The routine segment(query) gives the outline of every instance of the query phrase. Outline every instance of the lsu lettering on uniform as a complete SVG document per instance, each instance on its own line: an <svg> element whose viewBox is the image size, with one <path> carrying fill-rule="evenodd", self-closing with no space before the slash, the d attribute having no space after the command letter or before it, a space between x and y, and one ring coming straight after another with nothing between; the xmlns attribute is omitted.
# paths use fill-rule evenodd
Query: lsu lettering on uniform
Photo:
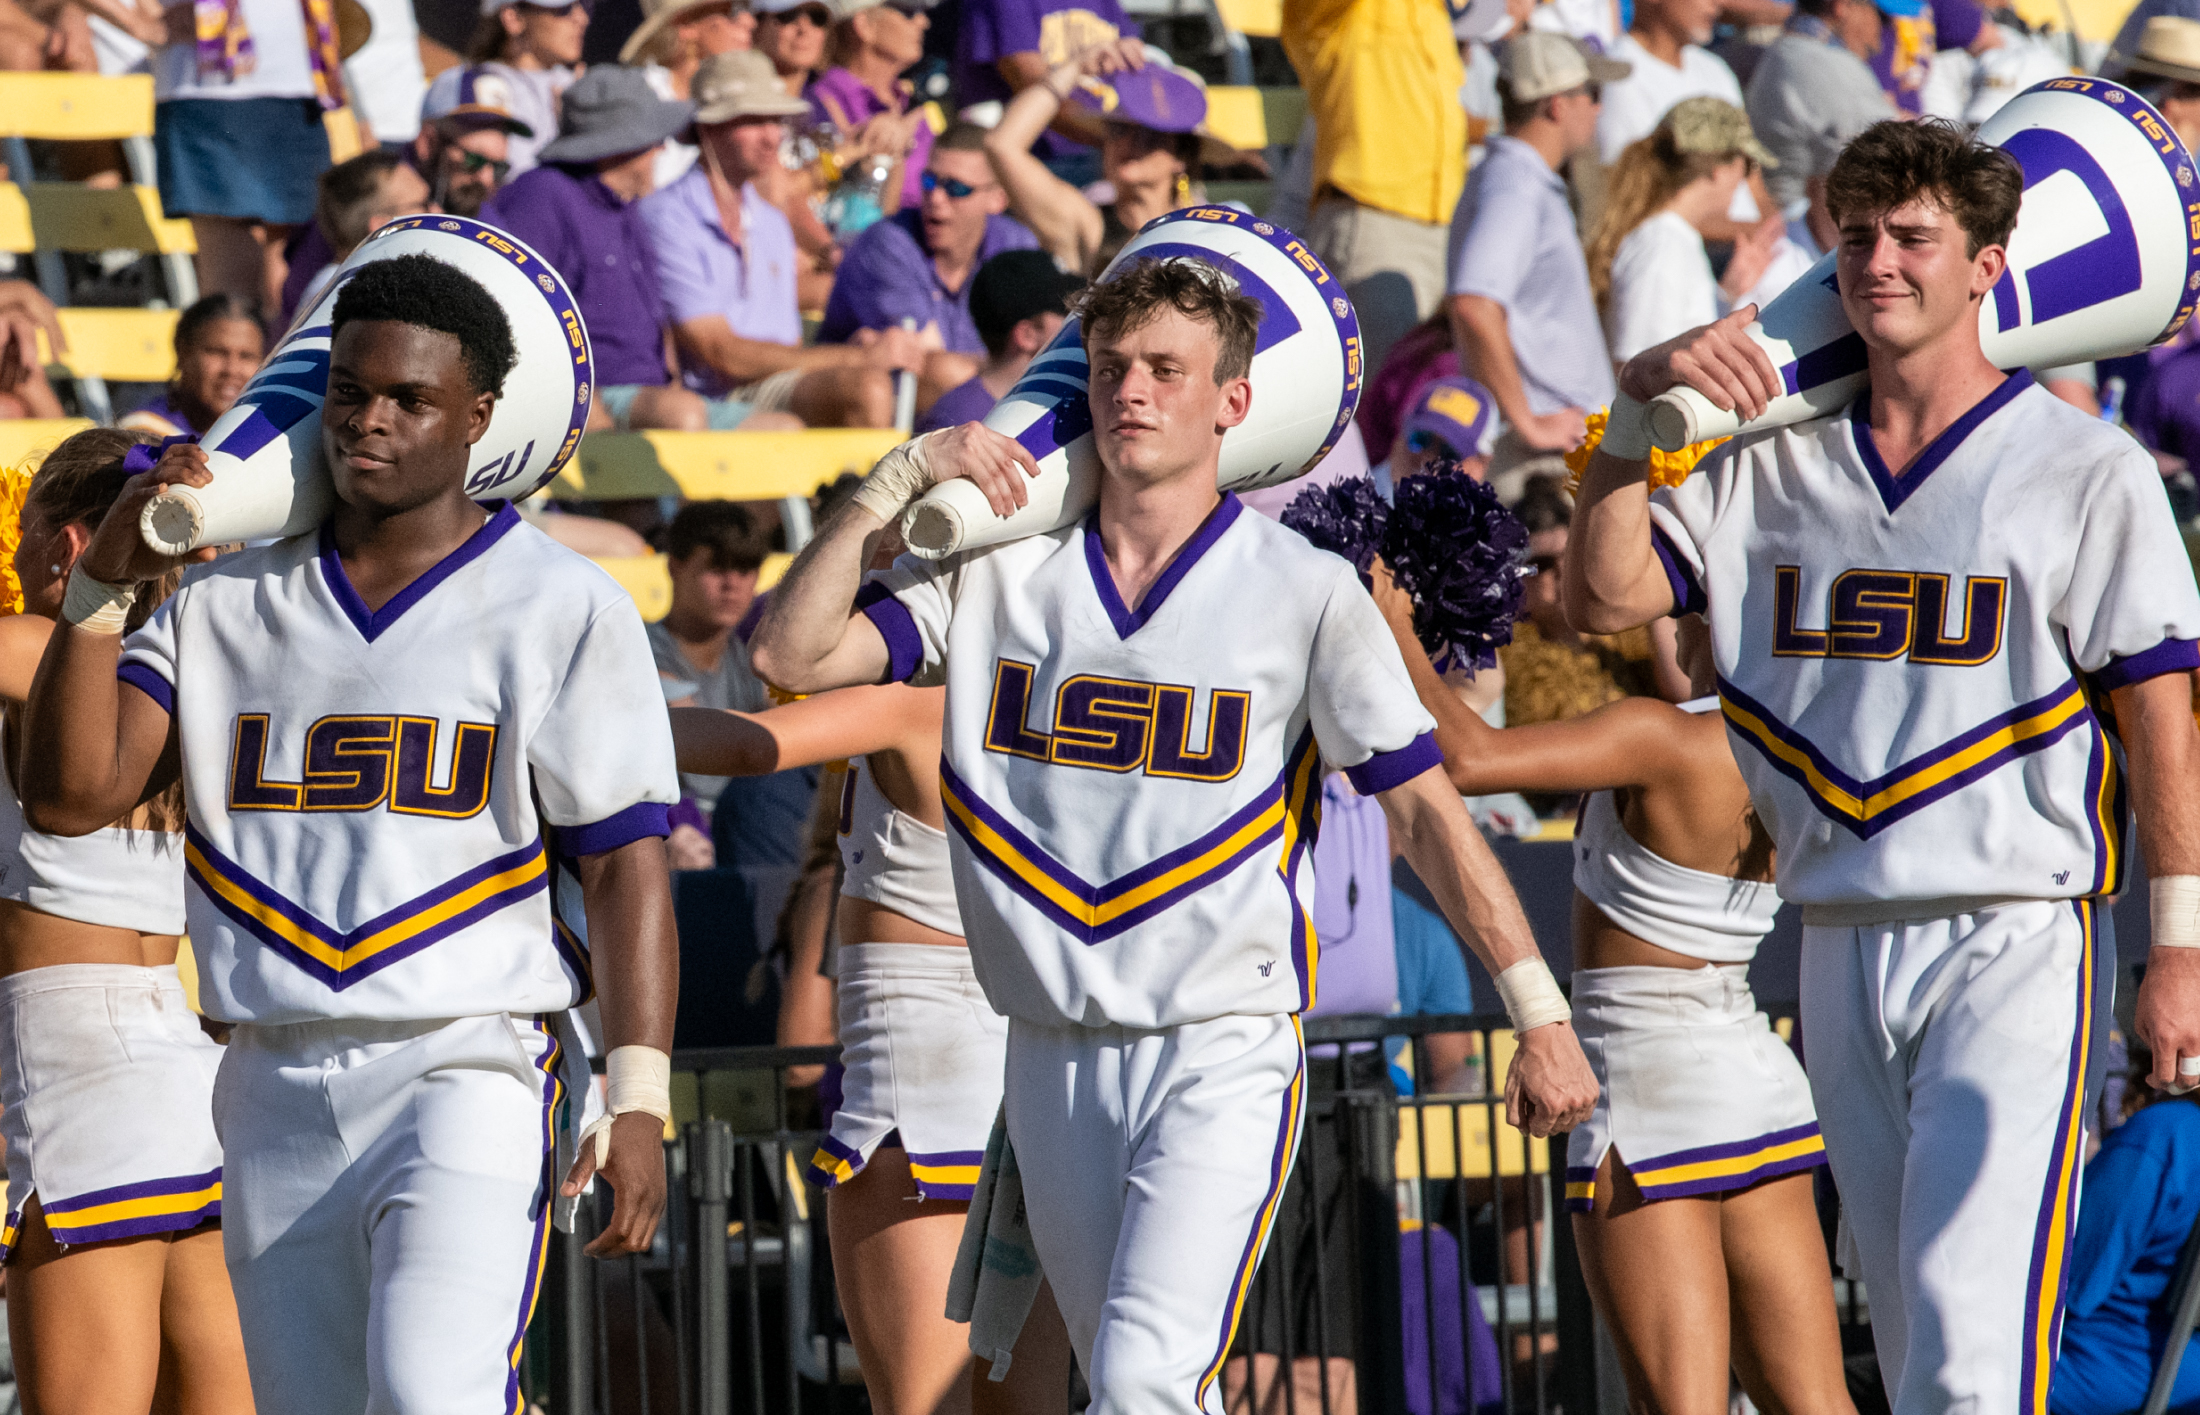
<svg viewBox="0 0 2200 1415"><path fill-rule="evenodd" d="M188 918L206 1012L236 1025L213 1097L225 1155L224 1240L258 1405L287 1412L520 1409L515 1365L543 1266L556 1119L567 1093L557 1017L591 991L587 957L551 923L551 851L581 857L665 832L677 785L668 723L639 613L614 581L523 522L507 503L458 549L375 612L359 599L325 530L199 565L126 648L119 674L172 712L180 732L187 801Z"/></svg>
<svg viewBox="0 0 2200 1415"><path fill-rule="evenodd" d="M1958 420L1897 480L1867 437L1868 398L1843 414L1733 441L1651 504L1655 541L1681 608L1705 611L1713 632L1722 708L1757 810L1778 848L1780 892L1805 908L1803 1003L1812 1088L1855 1245L1843 1265L1871 1288L1876 1346L1897 1413L1958 1408L2045 1414L2083 1152L2084 1096L2098 1072L2115 964L2104 899L2122 887L2129 843L2122 771L2106 696L2117 687L2200 666L2200 597L2151 458L2125 435L2062 404L2017 372Z"/></svg>
<svg viewBox="0 0 2200 1415"><path fill-rule="evenodd" d="M994 1006L1010 1018L1005 1106L1035 1242L1101 1413L1220 1408L1216 1379L1298 1141L1305 1055L1297 1017L1317 987L1310 856L1325 760L1369 794L1393 787L1441 761L1395 645L1350 566L1226 497L1133 610L1122 603L1093 521L934 563L906 559L867 586L858 601L889 645L893 678L947 682L942 782L957 890L974 968Z"/></svg>

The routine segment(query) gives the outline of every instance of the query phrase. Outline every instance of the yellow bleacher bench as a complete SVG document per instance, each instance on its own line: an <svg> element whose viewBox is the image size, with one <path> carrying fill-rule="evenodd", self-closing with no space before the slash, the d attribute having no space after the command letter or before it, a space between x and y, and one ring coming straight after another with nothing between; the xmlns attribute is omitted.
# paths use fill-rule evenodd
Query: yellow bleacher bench
<svg viewBox="0 0 2200 1415"><path fill-rule="evenodd" d="M613 577L632 596L646 623L661 620L669 610L671 599L671 584L666 558L660 554L629 557L594 557L594 563Z"/></svg>
<svg viewBox="0 0 2200 1415"><path fill-rule="evenodd" d="M791 432L649 432L585 436L574 460L551 486L553 497L604 500L683 496L693 499L770 500L807 496L845 471L862 474L903 437L893 430L815 429Z"/></svg>
<svg viewBox="0 0 2200 1415"><path fill-rule="evenodd" d="M1281 36L1282 0L1217 0L1217 9L1228 29L1244 36L1275 38Z"/></svg>
<svg viewBox="0 0 2200 1415"><path fill-rule="evenodd" d="M36 248L29 205L20 187L15 182L0 182L0 250L12 254L28 254Z"/></svg>
<svg viewBox="0 0 2200 1415"><path fill-rule="evenodd" d="M47 140L112 140L151 135L154 130L154 85L150 75L103 76L88 74L30 72L0 72L0 136Z"/></svg>
<svg viewBox="0 0 2200 1415"><path fill-rule="evenodd" d="M56 312L69 349L58 357L48 352L47 362L59 362L75 376L100 378L112 381L161 383L173 376L175 363L172 338L181 312L170 310L157 310L63 307Z"/></svg>
<svg viewBox="0 0 2200 1415"><path fill-rule="evenodd" d="M1303 88L1268 88L1216 85L1207 89L1208 107L1207 126L1214 134L1241 150L1257 152L1271 145L1289 147L1296 142L1309 110Z"/></svg>
<svg viewBox="0 0 2200 1415"><path fill-rule="evenodd" d="M195 254L195 243L188 220L164 218L157 193L150 187L93 188L71 183L33 182L25 188L33 228L39 248L75 252L133 250L171 254Z"/></svg>
<svg viewBox="0 0 2200 1415"><path fill-rule="evenodd" d="M0 420L0 465L16 467L35 463L68 437L96 426L88 419L21 419L17 420Z"/></svg>

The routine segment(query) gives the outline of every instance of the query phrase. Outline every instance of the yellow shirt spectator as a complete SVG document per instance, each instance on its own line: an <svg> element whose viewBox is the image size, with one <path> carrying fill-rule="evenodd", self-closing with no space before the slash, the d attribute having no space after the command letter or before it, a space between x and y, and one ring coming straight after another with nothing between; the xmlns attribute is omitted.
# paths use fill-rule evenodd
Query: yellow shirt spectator
<svg viewBox="0 0 2200 1415"><path fill-rule="evenodd" d="M1281 40L1304 86L1317 132L1313 190L1315 204L1332 189L1364 205L1423 223L1448 223L1458 200L1466 172L1467 118L1458 95L1465 78L1449 13L1442 0L1284 0Z"/></svg>

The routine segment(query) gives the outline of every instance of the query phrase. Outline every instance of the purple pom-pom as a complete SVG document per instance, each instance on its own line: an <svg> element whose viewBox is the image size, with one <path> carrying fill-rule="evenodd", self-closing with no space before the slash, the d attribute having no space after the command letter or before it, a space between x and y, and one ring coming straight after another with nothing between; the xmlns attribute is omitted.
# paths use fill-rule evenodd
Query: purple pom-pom
<svg viewBox="0 0 2200 1415"><path fill-rule="evenodd" d="M1294 497L1280 517L1282 524L1297 531L1316 547L1333 552L1351 562L1365 580L1375 556L1380 552L1391 511L1368 476L1342 478L1325 486L1307 486Z"/></svg>
<svg viewBox="0 0 2200 1415"><path fill-rule="evenodd" d="M1528 532L1489 486L1464 474L1456 462L1445 461L1398 484L1379 550L1400 586L1413 599L1416 636L1441 668L1454 661L1480 671L1496 662L1496 649L1512 642L1512 626L1523 601Z"/></svg>

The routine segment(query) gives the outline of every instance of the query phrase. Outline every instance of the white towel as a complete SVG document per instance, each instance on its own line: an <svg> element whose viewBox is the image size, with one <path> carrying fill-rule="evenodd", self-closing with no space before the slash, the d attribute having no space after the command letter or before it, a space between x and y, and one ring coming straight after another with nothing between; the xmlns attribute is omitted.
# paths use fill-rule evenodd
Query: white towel
<svg viewBox="0 0 2200 1415"><path fill-rule="evenodd" d="M1004 1112L995 1118L951 1277L945 1314L950 1320L970 1323L969 1345L974 1354L991 1362L989 1380L1004 1381L1012 1364L1014 1344L1024 1326L1044 1275L1031 1234L1015 1155L1007 1137Z"/></svg>

